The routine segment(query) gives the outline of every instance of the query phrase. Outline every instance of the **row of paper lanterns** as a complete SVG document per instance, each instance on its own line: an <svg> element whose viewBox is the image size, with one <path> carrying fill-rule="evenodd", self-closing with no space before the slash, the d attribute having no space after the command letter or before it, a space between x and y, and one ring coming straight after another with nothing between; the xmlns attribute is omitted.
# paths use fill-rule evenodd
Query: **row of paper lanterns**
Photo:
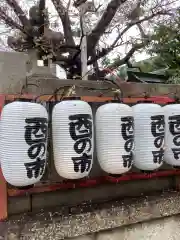
<svg viewBox="0 0 180 240"><path fill-rule="evenodd" d="M169 164L173 166L180 166L180 104L170 104L163 107L159 105L151 103L140 103L131 107L125 104L116 102L110 102L103 105L97 109L94 124L93 120L92 109L88 103L80 100L67 100L56 104L53 110L52 117L52 134L54 161L55 167L57 172L61 177L69 179L76 179L88 176L93 164L94 140L94 125L95 125L96 148L98 161L102 169L109 174L122 174L130 170L133 163L139 170L152 171L157 169L162 165L164 160ZM19 187L27 186L37 183L42 177L45 171L47 154L48 116L47 110L41 104L35 103L15 101L4 106L1 116L0 127L0 158L2 171L6 181L12 185Z"/></svg>

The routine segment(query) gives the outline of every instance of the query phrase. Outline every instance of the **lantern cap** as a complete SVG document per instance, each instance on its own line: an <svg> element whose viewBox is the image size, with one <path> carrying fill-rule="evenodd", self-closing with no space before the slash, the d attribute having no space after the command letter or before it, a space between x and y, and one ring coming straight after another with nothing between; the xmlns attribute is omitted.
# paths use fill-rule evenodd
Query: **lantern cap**
<svg viewBox="0 0 180 240"><path fill-rule="evenodd" d="M164 105L170 105L179 103L175 101L173 102L168 102Z"/></svg>
<svg viewBox="0 0 180 240"><path fill-rule="evenodd" d="M113 100L108 100L105 102L110 103L121 103L123 101L116 99L111 99Z"/></svg>
<svg viewBox="0 0 180 240"><path fill-rule="evenodd" d="M171 100L174 100L172 102L168 102L166 103L167 105L172 104L179 104L180 103L180 99L177 97L175 97Z"/></svg>
<svg viewBox="0 0 180 240"><path fill-rule="evenodd" d="M118 178L123 176L123 174L108 174L108 177L113 178Z"/></svg>
<svg viewBox="0 0 180 240"><path fill-rule="evenodd" d="M141 173L146 174L151 174L155 172L157 170L140 170Z"/></svg>
<svg viewBox="0 0 180 240"><path fill-rule="evenodd" d="M176 170L176 169L179 170L180 168L180 166L171 166Z"/></svg>
<svg viewBox="0 0 180 240"><path fill-rule="evenodd" d="M139 100L141 101L137 101L137 103L154 103L154 101L150 100Z"/></svg>
<svg viewBox="0 0 180 240"><path fill-rule="evenodd" d="M16 189L23 190L28 190L34 187L34 184L30 185L29 185L21 187L16 187Z"/></svg>
<svg viewBox="0 0 180 240"><path fill-rule="evenodd" d="M20 98L15 99L15 101L26 102L32 102L32 99L24 98L18 97Z"/></svg>
<svg viewBox="0 0 180 240"><path fill-rule="evenodd" d="M72 97L67 97L63 99L63 101L70 100L81 100L81 97L74 96Z"/></svg>

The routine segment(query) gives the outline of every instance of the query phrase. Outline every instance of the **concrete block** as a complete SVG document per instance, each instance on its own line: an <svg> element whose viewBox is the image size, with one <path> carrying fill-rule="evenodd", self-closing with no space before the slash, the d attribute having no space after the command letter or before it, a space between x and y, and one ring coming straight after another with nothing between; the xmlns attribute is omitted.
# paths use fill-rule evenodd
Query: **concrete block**
<svg viewBox="0 0 180 240"><path fill-rule="evenodd" d="M179 229L180 225L180 218L178 217L167 217L169 218L164 218L152 221L153 222L148 222L140 223L128 226L121 228L119 228L108 231L98 233L97 236L96 240L163 240L161 239L168 240L179 240L180 238L180 233Z"/></svg>
<svg viewBox="0 0 180 240"><path fill-rule="evenodd" d="M136 181L124 182L117 184L109 184L97 186L96 188L86 188L74 189L66 191L59 191L47 193L34 194L32 197L32 209L34 210L38 209L45 208L67 205L77 205L83 202L94 201L96 202L104 200L110 200L119 198L132 197L142 196L144 194L151 192L155 192L160 191L171 188L171 183L170 178L163 178L159 179L152 179Z"/></svg>
<svg viewBox="0 0 180 240"><path fill-rule="evenodd" d="M27 55L23 53L13 52L0 52L0 71L1 75L0 82L0 93L9 93L20 92L22 87L25 83L26 79L26 63L28 59Z"/></svg>
<svg viewBox="0 0 180 240"><path fill-rule="evenodd" d="M69 238L69 240L95 240L94 236L92 235L82 235L84 236L80 236L73 238Z"/></svg>
<svg viewBox="0 0 180 240"><path fill-rule="evenodd" d="M30 196L23 196L19 197L8 197L8 215L24 213L30 212L31 208L31 201Z"/></svg>

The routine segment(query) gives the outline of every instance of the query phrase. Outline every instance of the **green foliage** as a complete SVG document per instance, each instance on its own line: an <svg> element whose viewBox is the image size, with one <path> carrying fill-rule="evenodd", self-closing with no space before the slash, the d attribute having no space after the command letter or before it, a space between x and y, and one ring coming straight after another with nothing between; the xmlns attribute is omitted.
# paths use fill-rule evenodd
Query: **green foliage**
<svg viewBox="0 0 180 240"><path fill-rule="evenodd" d="M168 81L168 83L172 84L172 83L176 84L180 84L180 67L179 69L173 70L169 70L169 73L170 77Z"/></svg>
<svg viewBox="0 0 180 240"><path fill-rule="evenodd" d="M148 59L138 62L137 61L134 65L135 67L139 67L140 68L142 72L148 72L146 73L156 71L158 70L167 68L167 64L166 63L162 61L161 57L157 56L156 57L152 57Z"/></svg>
<svg viewBox="0 0 180 240"><path fill-rule="evenodd" d="M108 66L111 62L111 60L106 56L105 56L102 61L103 62L101 62L104 68Z"/></svg>
<svg viewBox="0 0 180 240"><path fill-rule="evenodd" d="M164 66L170 69L169 74L176 75L180 67L180 9L178 9L174 18L172 18L167 24L157 26L154 30L153 40L149 51L152 55L156 54L157 55L155 63L159 67Z"/></svg>
<svg viewBox="0 0 180 240"><path fill-rule="evenodd" d="M127 77L127 73L128 67L125 65L124 65L120 67L117 72L117 76L121 78L121 79L125 79L126 81Z"/></svg>
<svg viewBox="0 0 180 240"><path fill-rule="evenodd" d="M152 72L156 72L156 74L162 74L166 75L170 77L169 83L180 83L180 8L174 11L174 15L169 19L167 21L160 24L157 24L153 30L152 39L151 43L148 49L148 53L150 53L152 57L148 59L139 62L135 62L131 57L131 62L134 67L138 67L131 70L134 71L139 71L139 67L142 72L146 72L148 73ZM125 65L121 65L117 70L116 74L123 79L127 79L127 75L128 67ZM105 67L108 66L110 63L116 61L117 59L111 59L105 57L101 64ZM120 56L116 57L120 59Z"/></svg>

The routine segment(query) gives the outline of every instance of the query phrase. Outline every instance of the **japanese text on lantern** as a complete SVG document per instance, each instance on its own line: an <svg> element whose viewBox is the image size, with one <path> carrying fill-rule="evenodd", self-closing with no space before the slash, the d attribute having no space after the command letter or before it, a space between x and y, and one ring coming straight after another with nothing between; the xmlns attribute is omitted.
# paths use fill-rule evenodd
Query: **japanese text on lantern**
<svg viewBox="0 0 180 240"><path fill-rule="evenodd" d="M151 116L151 121L152 119L151 126L151 132L154 138L154 145L157 149L156 151L152 151L153 157L153 162L156 163L161 164L163 162L164 158L164 144L165 130L165 126L164 115L154 115L156 116Z"/></svg>
<svg viewBox="0 0 180 240"><path fill-rule="evenodd" d="M124 149L127 153L126 155L122 155L123 161L123 166L126 167L130 168L132 166L133 156L134 137L134 121L133 117L129 116L125 117L122 117L121 120L122 124L121 125L121 131L123 139L125 140Z"/></svg>
<svg viewBox="0 0 180 240"><path fill-rule="evenodd" d="M46 158L46 150L47 138L48 122L47 118L26 118L25 121L26 124L25 129L25 135L24 135L26 143L30 146L27 153L29 157L29 158L35 160L32 162L26 163L24 164L27 172L27 177L31 179L32 177L37 178L43 174L45 168Z"/></svg>
<svg viewBox="0 0 180 240"><path fill-rule="evenodd" d="M71 138L75 141L74 146L74 150L79 156L75 157L71 157L74 165L74 171L84 173L85 171L89 171L90 167L91 167L92 157L92 130L93 132L92 126L93 128L92 120L92 116L89 114L77 114L69 116L69 122L70 120L69 127L69 131Z"/></svg>
<svg viewBox="0 0 180 240"><path fill-rule="evenodd" d="M180 155L180 115L173 115L175 116L170 116L169 119L169 130L170 132L173 136L173 142L175 146L176 147L171 149L173 153L175 159L178 160Z"/></svg>

